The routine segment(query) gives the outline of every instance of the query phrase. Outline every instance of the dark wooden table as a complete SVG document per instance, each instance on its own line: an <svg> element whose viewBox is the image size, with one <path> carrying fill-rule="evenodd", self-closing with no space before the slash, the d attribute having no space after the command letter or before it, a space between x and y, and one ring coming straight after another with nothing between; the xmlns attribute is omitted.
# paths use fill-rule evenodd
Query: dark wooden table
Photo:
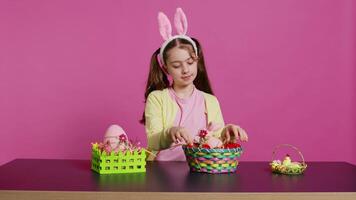
<svg viewBox="0 0 356 200"><path fill-rule="evenodd" d="M90 160L17 159L0 167L0 199L131 199L186 199L194 198L215 199L333 199L356 199L356 166L343 162L308 162L308 167L303 175L295 176L278 175L270 173L268 162L240 162L237 173L229 174L214 174L192 173L185 162L147 162L147 173L100 175L90 170Z"/></svg>

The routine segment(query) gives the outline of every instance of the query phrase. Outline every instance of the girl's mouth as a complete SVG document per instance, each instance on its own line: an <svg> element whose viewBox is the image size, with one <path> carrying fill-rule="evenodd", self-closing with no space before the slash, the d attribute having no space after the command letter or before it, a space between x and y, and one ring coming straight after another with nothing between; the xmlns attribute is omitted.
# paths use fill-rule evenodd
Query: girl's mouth
<svg viewBox="0 0 356 200"><path fill-rule="evenodd" d="M188 75L190 76L185 76L181 78L186 81L190 79L192 76L193 75Z"/></svg>

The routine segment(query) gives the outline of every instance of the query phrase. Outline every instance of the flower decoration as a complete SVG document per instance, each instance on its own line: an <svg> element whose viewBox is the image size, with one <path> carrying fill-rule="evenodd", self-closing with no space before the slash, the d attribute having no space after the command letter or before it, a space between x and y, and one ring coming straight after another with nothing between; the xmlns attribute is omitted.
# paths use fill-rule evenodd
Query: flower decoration
<svg viewBox="0 0 356 200"><path fill-rule="evenodd" d="M127 141L127 138L125 134L121 134L119 137L120 142L124 142Z"/></svg>
<svg viewBox="0 0 356 200"><path fill-rule="evenodd" d="M208 135L208 131L204 129L203 129L199 131L199 136L200 138L204 138Z"/></svg>

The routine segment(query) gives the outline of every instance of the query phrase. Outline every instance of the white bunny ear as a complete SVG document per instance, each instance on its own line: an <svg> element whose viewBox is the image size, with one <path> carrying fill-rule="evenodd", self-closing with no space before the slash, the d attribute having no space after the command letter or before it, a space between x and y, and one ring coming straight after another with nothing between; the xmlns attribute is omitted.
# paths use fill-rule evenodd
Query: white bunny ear
<svg viewBox="0 0 356 200"><path fill-rule="evenodd" d="M187 32L188 25L186 16L181 8L177 8L174 19L175 26L178 34L181 35L185 35Z"/></svg>
<svg viewBox="0 0 356 200"><path fill-rule="evenodd" d="M168 18L163 12L159 12L158 17L159 29L160 33L164 40L166 40L172 37L172 27L170 22Z"/></svg>

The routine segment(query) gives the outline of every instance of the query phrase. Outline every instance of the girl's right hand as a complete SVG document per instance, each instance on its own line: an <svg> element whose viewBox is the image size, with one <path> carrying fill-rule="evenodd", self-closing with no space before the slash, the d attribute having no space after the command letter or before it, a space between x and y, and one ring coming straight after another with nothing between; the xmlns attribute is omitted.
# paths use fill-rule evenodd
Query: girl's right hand
<svg viewBox="0 0 356 200"><path fill-rule="evenodd" d="M169 135L172 141L173 142L177 144L180 143L192 144L193 141L189 133L186 128L182 127L171 127L169 131Z"/></svg>

